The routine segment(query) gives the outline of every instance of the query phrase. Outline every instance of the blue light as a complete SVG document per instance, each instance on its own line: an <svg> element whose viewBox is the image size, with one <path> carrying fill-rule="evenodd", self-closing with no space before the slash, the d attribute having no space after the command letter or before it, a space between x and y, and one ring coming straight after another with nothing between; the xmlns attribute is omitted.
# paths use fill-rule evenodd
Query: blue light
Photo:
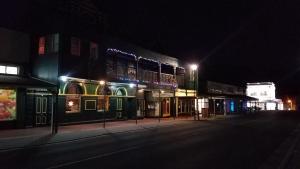
<svg viewBox="0 0 300 169"><path fill-rule="evenodd" d="M234 112L234 101L231 101L230 104L230 111L233 112Z"/></svg>

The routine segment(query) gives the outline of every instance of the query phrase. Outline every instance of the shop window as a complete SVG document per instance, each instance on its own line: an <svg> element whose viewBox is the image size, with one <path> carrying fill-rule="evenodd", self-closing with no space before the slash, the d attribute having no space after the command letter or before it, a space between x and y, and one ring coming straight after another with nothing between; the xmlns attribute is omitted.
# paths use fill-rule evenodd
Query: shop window
<svg viewBox="0 0 300 169"><path fill-rule="evenodd" d="M106 108L107 104L105 98L103 96L99 96L101 97L98 97L98 102L97 109L98 111L102 111L106 110Z"/></svg>
<svg viewBox="0 0 300 169"><path fill-rule="evenodd" d="M16 90L6 89L0 89L0 121L16 120Z"/></svg>
<svg viewBox="0 0 300 169"><path fill-rule="evenodd" d="M78 56L80 56L81 48L81 42L79 38L72 37L71 40L71 55Z"/></svg>
<svg viewBox="0 0 300 169"><path fill-rule="evenodd" d="M83 90L81 86L79 84L75 83L71 83L67 85L65 93L67 94L66 97L66 112L69 113L73 113L80 112L81 102L81 95L83 94Z"/></svg>
<svg viewBox="0 0 300 169"><path fill-rule="evenodd" d="M66 113L73 113L80 112L80 102L81 100L80 95L70 95L66 96Z"/></svg>
<svg viewBox="0 0 300 169"><path fill-rule="evenodd" d="M90 45L90 58L94 60L96 60L98 57L98 44L91 42Z"/></svg>

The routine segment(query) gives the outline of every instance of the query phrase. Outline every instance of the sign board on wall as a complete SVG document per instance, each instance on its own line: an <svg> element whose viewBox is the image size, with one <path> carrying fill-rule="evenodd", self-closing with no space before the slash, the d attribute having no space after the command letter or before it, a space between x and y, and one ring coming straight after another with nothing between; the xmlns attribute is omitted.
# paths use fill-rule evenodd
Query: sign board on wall
<svg viewBox="0 0 300 169"><path fill-rule="evenodd" d="M15 120L16 118L16 90L6 89L0 89L0 121Z"/></svg>

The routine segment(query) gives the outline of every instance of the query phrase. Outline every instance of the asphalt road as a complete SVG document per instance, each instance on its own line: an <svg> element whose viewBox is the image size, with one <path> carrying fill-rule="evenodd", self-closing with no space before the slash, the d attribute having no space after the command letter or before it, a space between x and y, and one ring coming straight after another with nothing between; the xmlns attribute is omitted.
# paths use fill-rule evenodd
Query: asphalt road
<svg viewBox="0 0 300 169"><path fill-rule="evenodd" d="M258 169L266 160L290 134L297 126L300 121L300 113L283 113L269 112L253 116L241 117L223 120L195 121L182 121L172 125L163 127L147 128L144 130L122 133L113 133L97 137L74 141L28 148L5 151L0 152L0 169L10 169L14 168L19 169L68 169L72 168L89 169L105 169L124 168L151 169L168 168L177 169L182 168L211 169Z"/></svg>

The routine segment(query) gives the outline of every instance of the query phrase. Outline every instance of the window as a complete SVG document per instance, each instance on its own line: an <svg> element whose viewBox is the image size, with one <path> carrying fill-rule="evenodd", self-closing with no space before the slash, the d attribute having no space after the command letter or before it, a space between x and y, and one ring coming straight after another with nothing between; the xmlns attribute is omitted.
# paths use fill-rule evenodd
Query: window
<svg viewBox="0 0 300 169"><path fill-rule="evenodd" d="M117 62L117 78L122 79L123 81L123 79L126 75L126 67L127 67L125 63L119 60Z"/></svg>
<svg viewBox="0 0 300 169"><path fill-rule="evenodd" d="M106 99L102 96L100 96L98 97L98 101L97 110L100 111L104 111L106 107L105 100Z"/></svg>
<svg viewBox="0 0 300 169"><path fill-rule="evenodd" d="M162 72L161 77L161 82L171 84L173 81L173 75L167 74L163 74Z"/></svg>
<svg viewBox="0 0 300 169"><path fill-rule="evenodd" d="M96 110L96 100L85 100L85 110Z"/></svg>
<svg viewBox="0 0 300 169"><path fill-rule="evenodd" d="M16 90L8 89L0 89L0 121L15 120L16 118Z"/></svg>
<svg viewBox="0 0 300 169"><path fill-rule="evenodd" d="M90 45L90 58L94 60L96 60L98 57L98 44L91 42Z"/></svg>
<svg viewBox="0 0 300 169"><path fill-rule="evenodd" d="M79 38L72 37L71 40L71 55L80 56L81 46L81 42Z"/></svg>
<svg viewBox="0 0 300 169"><path fill-rule="evenodd" d="M190 81L194 81L195 79L195 71L191 70L190 70L189 74L190 72Z"/></svg>
<svg viewBox="0 0 300 169"><path fill-rule="evenodd" d="M80 112L81 98L82 93L83 95L83 90L81 85L76 83L69 83L66 88L66 89L65 93L69 95L66 95L66 113L73 113Z"/></svg>
<svg viewBox="0 0 300 169"><path fill-rule="evenodd" d="M106 62L106 74L110 77L114 77L115 76L114 63L112 59L107 59Z"/></svg>
<svg viewBox="0 0 300 169"><path fill-rule="evenodd" d="M176 79L178 86L184 86L184 75L177 75Z"/></svg>
<svg viewBox="0 0 300 169"><path fill-rule="evenodd" d="M80 95L67 95L66 98L66 113L75 113L80 112L80 101L81 103Z"/></svg>
<svg viewBox="0 0 300 169"><path fill-rule="evenodd" d="M58 34L51 34L53 35L48 35L46 39L46 53L56 53L58 52L59 44L59 38Z"/></svg>
<svg viewBox="0 0 300 169"><path fill-rule="evenodd" d="M38 54L41 55L52 53L57 53L59 50L59 35L57 34L52 34L45 37L45 36L40 37L39 39Z"/></svg>
<svg viewBox="0 0 300 169"><path fill-rule="evenodd" d="M117 110L122 110L122 98L117 98Z"/></svg>
<svg viewBox="0 0 300 169"><path fill-rule="evenodd" d="M133 63L129 63L128 66L128 79L131 80L135 80L136 78L136 71L135 67Z"/></svg>
<svg viewBox="0 0 300 169"><path fill-rule="evenodd" d="M5 74L18 75L19 73L19 68L16 66L12 66L0 65L0 73Z"/></svg>
<svg viewBox="0 0 300 169"><path fill-rule="evenodd" d="M45 54L45 37L40 37L39 39L39 43L38 54L41 55Z"/></svg>

